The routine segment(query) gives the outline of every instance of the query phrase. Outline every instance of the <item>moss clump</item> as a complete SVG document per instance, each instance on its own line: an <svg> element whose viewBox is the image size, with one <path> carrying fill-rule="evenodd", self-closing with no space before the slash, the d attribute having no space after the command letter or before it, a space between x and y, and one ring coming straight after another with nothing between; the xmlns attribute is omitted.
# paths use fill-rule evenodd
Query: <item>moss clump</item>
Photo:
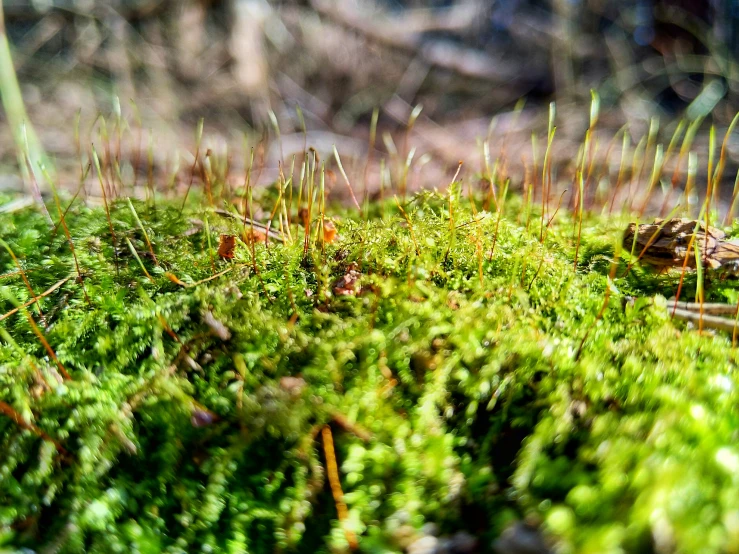
<svg viewBox="0 0 739 554"><path fill-rule="evenodd" d="M446 534L463 529L476 535L484 552L512 519L539 519L551 540L565 552L726 552L739 550L739 466L736 355L729 336L702 336L671 321L661 298L675 293L677 277L652 275L635 266L624 278L624 262L611 282L607 275L625 220L593 218L584 222L578 267L574 269L574 221L560 212L541 245L535 215L512 198L502 219L459 202L451 226L448 199L427 192L405 205L405 216L390 205L367 220L335 216L339 239L325 244L310 236L305 256L302 229L292 225L293 242L246 245L238 241L231 261L218 256L219 233L240 234L240 223L211 211L134 203L141 226L126 202L110 206L115 246L104 210L74 206L66 217L83 278L78 279L68 240L33 209L0 216L4 239L17 257L36 296L55 286L43 299L0 321L4 329L0 351L0 545L63 552L326 552L344 549L352 532L365 552L402 551L415 530L432 521ZM33 299L9 252L0 253L3 314ZM320 430L327 424L332 429L348 517L341 525L330 490ZM708 288L713 296L733 298L733 284L724 281ZM695 276L687 276L684 290L695 289Z"/></svg>

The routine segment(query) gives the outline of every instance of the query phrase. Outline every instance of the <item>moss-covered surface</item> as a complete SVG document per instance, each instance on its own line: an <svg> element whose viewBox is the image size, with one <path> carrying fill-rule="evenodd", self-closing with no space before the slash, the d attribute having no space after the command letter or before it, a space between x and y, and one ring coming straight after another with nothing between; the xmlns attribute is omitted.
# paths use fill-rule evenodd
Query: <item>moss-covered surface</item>
<svg viewBox="0 0 739 554"><path fill-rule="evenodd" d="M292 227L293 243L249 247L238 241L232 261L218 256L219 233L239 234L240 223L207 210L135 203L158 264L127 202L114 203L110 212L118 249L114 249L106 212L75 204L66 217L83 276L84 292L64 232L51 233L46 219L35 209L0 216L2 237L17 256L36 295L68 279L34 305L0 321L0 401L0 543L7 549L25 547L41 552L325 552L346 549L349 528L365 552L401 552L417 529L432 521L446 534L465 529L479 538L484 553L510 522L523 518L540 522L551 543L564 552L739 552L739 417L736 360L730 336L701 334L671 320L663 302L677 289L678 276L653 274L636 266L626 274L623 260L612 282L607 277L625 219L592 217L584 223L577 271L572 217L560 210L540 245L540 221L511 199L504 217L473 210L467 200L455 202L451 226L448 199L429 192L406 203L404 217L393 204L364 221L336 211L337 240L323 245L312 238L305 258L302 228ZM0 253L1 314L33 298L5 247ZM331 428L348 516L342 528L328 478L321 428ZM729 281L708 283L711 297L736 300ZM684 299L695 290L695 275L686 275ZM31 327L29 316L48 342L48 350Z"/></svg>

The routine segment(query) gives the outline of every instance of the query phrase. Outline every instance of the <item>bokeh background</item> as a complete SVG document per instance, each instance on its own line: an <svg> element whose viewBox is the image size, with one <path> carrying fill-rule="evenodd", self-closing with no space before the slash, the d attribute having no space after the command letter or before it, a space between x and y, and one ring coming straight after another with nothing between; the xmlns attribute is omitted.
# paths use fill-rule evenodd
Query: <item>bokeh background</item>
<svg viewBox="0 0 739 554"><path fill-rule="evenodd" d="M602 98L599 127L607 138L626 124L634 146L659 116L661 139L667 142L681 118L707 117L695 140L698 152L706 142L711 122L721 134L738 108L739 1L735 0L343 0L268 1L264 0L4 0L5 27L29 117L56 164L61 182L77 182L85 142L101 139L101 116L114 121L118 107L127 123L122 158L144 157L151 135L153 171L165 181L191 161L198 119L204 118L208 147L225 152L237 169L252 145L264 147L265 181L274 177L279 159L301 152L307 143L325 154L336 143L352 177L361 171L369 149L368 138L373 109L379 108L379 129L372 159L379 160L407 141L417 149L416 160L426 153L427 172L417 179L419 185L440 186L462 159L477 168L481 139L488 138L493 156L507 151L512 173L531 151L531 134L546 137L549 102L557 102L555 166L572 164L587 127L591 88ZM3 124L0 139L4 186L17 186L17 160L10 127ZM424 106L410 133L406 126L414 106ZM739 154L733 140L729 144L729 166ZM80 139L75 141L75 121L79 116ZM279 124L280 141L277 135L271 113Z"/></svg>

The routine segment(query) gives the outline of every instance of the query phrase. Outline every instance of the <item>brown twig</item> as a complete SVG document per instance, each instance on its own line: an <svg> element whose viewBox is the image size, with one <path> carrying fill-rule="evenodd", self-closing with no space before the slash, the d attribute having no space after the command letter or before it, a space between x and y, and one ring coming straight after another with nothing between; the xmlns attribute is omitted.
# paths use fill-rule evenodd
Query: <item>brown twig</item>
<svg viewBox="0 0 739 554"><path fill-rule="evenodd" d="M70 277L68 277L61 280L56 283L51 287L44 292L34 298L19 306L0 316L0 322L7 318L19 311L20 309L25 308L33 304L42 298L47 296L69 281Z"/></svg>
<svg viewBox="0 0 739 554"><path fill-rule="evenodd" d="M5 247L13 260L24 283L36 305L35 306L41 320L46 324L44 315L39 304L37 303L38 299L29 281L23 268L11 247L4 240L0 239L0 243Z"/></svg>
<svg viewBox="0 0 739 554"><path fill-rule="evenodd" d="M321 429L325 455L326 459L327 473L339 520L344 530L345 535L351 549L354 550L358 547L358 542L355 534L347 527L348 511L347 507L343 499L344 495L341 486L333 440L330 428L327 424Z"/></svg>
<svg viewBox="0 0 739 554"><path fill-rule="evenodd" d="M63 455L67 455L68 454L65 448L60 443L34 424L26 421L21 415L8 404L0 400L0 412L11 419L22 428L32 432L44 440L52 443L56 447L57 451Z"/></svg>

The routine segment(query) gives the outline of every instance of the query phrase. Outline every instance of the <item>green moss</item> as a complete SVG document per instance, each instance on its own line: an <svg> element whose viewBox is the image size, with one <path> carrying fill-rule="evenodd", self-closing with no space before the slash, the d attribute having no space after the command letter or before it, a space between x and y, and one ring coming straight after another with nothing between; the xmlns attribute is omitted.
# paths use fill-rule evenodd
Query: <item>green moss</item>
<svg viewBox="0 0 739 554"><path fill-rule="evenodd" d="M351 526L364 551L402 551L402 530L435 521L446 532L465 529L479 536L485 550L513 518L537 517L564 552L658 551L731 552L739 550L739 467L736 356L729 336L702 336L671 320L661 298L674 294L679 279L633 267L626 277L624 261L610 285L607 276L625 219L587 218L576 272L573 268L575 223L567 213L558 213L542 247L535 213L529 231L519 199L510 199L491 252L498 216L454 206L456 230L451 237L447 200L428 192L405 205L412 230L393 204L366 222L336 210L339 239L331 244L312 243L307 259L303 255L302 231L293 226L294 243L250 247L238 242L233 261L216 256L219 233L238 233L240 224L208 210L134 204L159 263L150 255L144 234L125 201L111 206L115 248L104 211L76 206L66 216L85 283L83 291L65 235L50 231L43 216L32 210L0 215L3 237L18 256L36 295L69 278L28 310L72 380L65 380L22 311L0 322L7 332L0 346L0 397L34 432L5 414L0 422L0 545L72 552L326 552L347 547L325 473L319 428L331 424ZM2 277L1 314L32 298L19 274ZM335 294L334 285L353 263L362 275L353 294ZM736 298L733 283L713 282L707 291L715 299ZM0 251L0 274L17 270L9 253ZM230 268L224 275L186 288L175 282L195 283ZM695 291L695 276L686 277L684 291ZM609 285L608 308L598 317Z"/></svg>

